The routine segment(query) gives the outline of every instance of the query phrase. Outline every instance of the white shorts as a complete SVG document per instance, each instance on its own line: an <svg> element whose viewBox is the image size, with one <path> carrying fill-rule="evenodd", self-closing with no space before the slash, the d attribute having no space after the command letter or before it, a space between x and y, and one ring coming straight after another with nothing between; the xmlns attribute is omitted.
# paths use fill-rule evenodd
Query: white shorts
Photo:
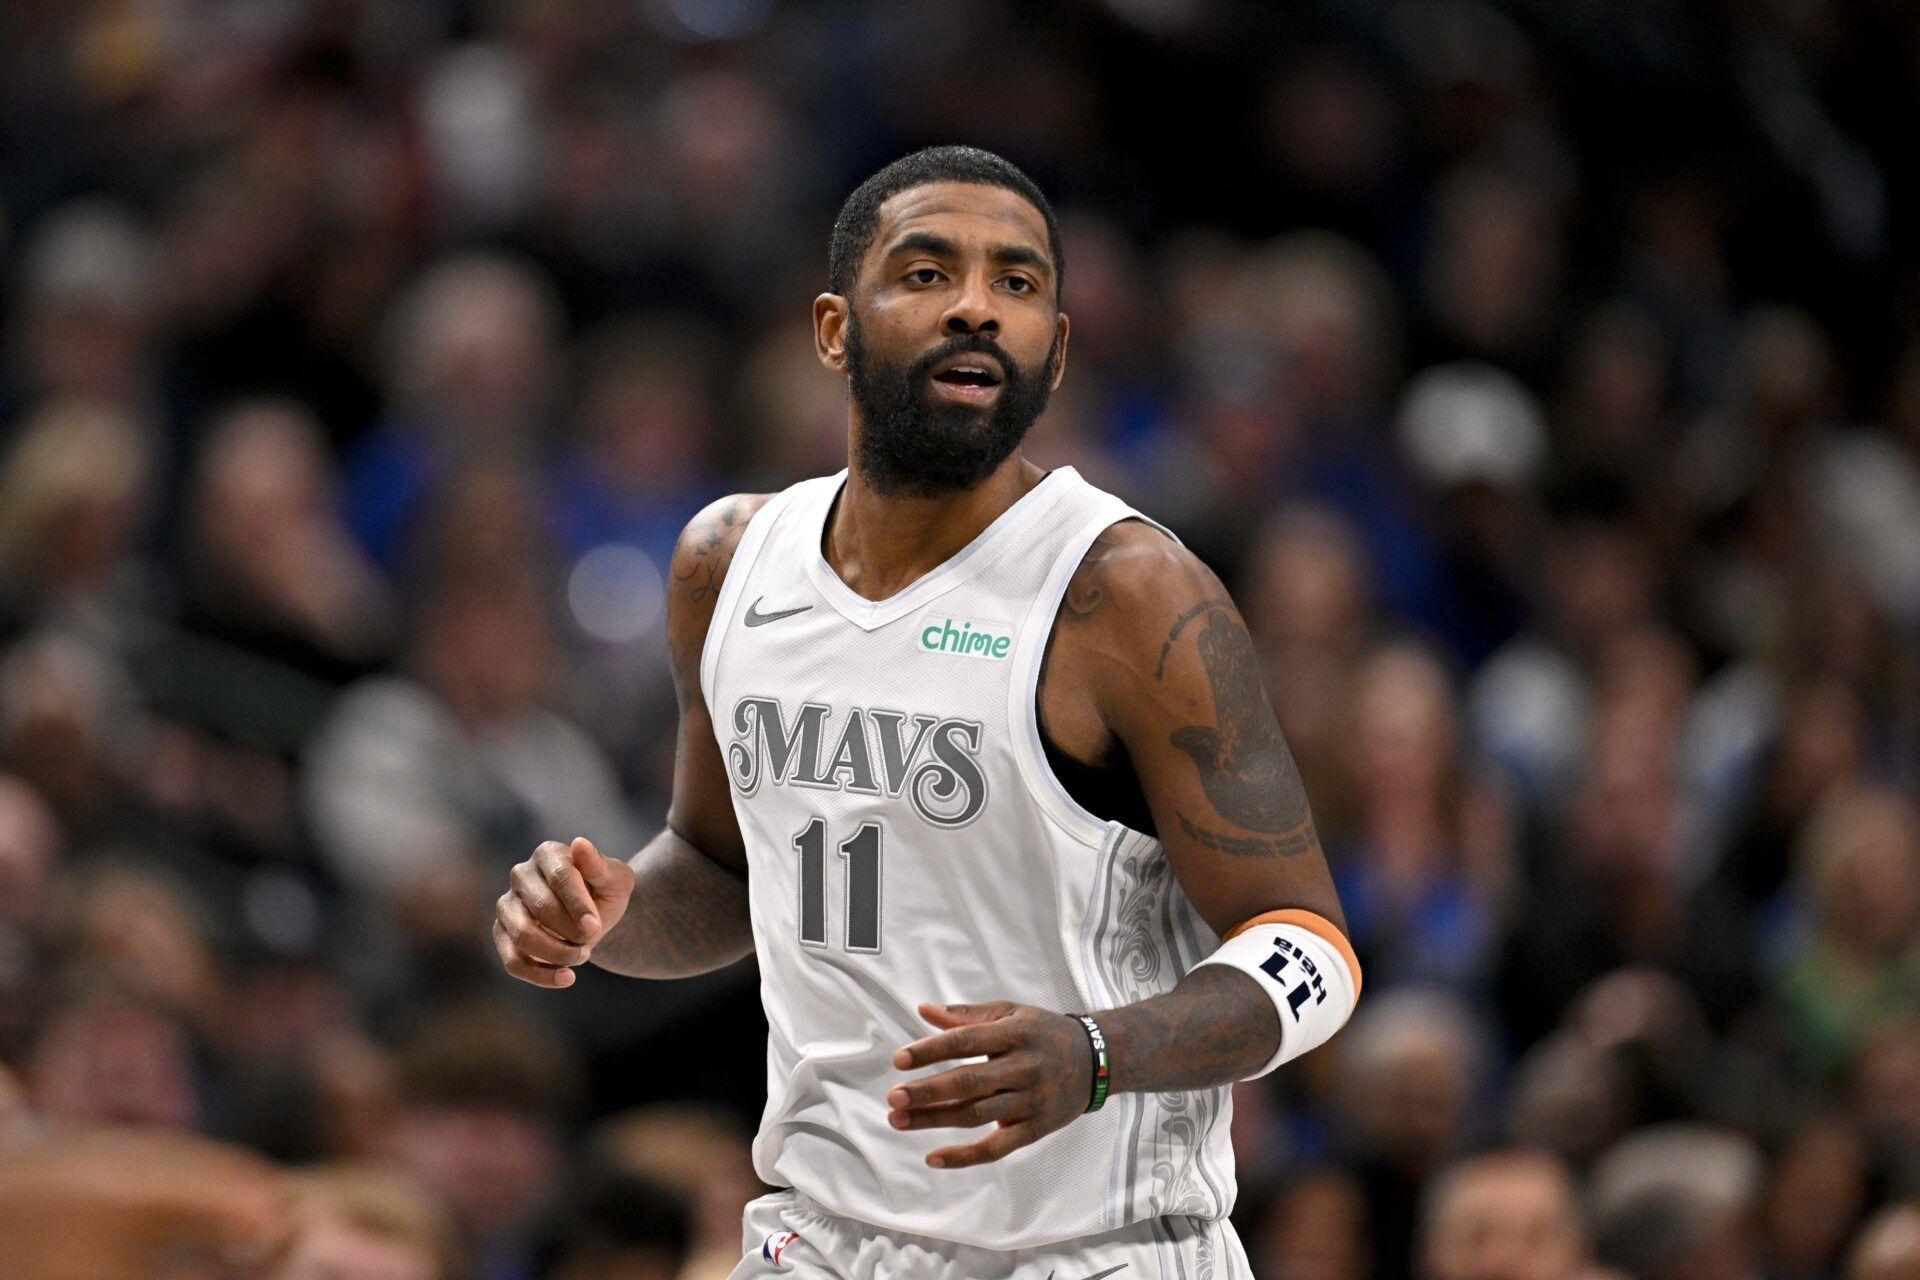
<svg viewBox="0 0 1920 1280"><path fill-rule="evenodd" d="M1107 1233L1018 1251L1002 1252L893 1231L830 1214L798 1192L788 1188L749 1202L743 1220L743 1258L728 1280L1044 1280L1252 1280L1253 1271L1229 1222L1182 1216L1158 1218Z"/></svg>

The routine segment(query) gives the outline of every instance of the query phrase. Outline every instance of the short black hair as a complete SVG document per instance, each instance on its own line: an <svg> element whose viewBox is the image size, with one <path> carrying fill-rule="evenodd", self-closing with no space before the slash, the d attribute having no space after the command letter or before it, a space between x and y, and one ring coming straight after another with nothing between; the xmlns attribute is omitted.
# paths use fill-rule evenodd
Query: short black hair
<svg viewBox="0 0 1920 1280"><path fill-rule="evenodd" d="M1064 257L1057 219L1043 192L1025 173L1007 159L982 149L957 144L924 148L892 162L861 183L846 199L832 227L829 260L829 291L849 297L861 262L876 235L879 209L887 199L906 189L941 182L963 182L1001 187L1023 197L1039 211L1046 225L1055 274L1057 302L1064 276Z"/></svg>

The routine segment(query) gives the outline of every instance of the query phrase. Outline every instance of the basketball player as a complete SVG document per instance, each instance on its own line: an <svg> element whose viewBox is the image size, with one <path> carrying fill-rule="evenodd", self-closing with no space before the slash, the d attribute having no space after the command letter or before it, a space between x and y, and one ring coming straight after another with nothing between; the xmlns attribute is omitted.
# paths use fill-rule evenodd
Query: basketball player
<svg viewBox="0 0 1920 1280"><path fill-rule="evenodd" d="M545 843L513 870L492 931L505 968L528 983L565 988L584 961L650 979L695 975L756 952L769 1031L767 1106L753 1152L759 1177L783 1189L748 1206L745 1257L732 1275L952 1280L1248 1277L1247 1261L1226 1220L1234 1199L1228 1089L1324 1042L1350 1015L1361 981L1293 761L1276 725L1246 625L1214 575L1167 531L1065 467L1043 472L1018 447L1064 374L1070 323L1060 308L1062 253L1054 215L1037 186L1007 161L976 149L942 146L894 162L853 191L832 229L829 291L814 301L817 355L851 387L850 465L843 473L713 504L689 525L673 557L668 636L681 713L669 829L624 863L582 841Z"/></svg>

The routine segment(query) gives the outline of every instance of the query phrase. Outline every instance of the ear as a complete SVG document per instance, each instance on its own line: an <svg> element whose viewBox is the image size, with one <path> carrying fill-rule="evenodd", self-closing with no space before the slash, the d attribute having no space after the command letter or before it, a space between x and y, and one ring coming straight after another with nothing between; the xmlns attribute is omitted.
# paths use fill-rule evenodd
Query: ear
<svg viewBox="0 0 1920 1280"><path fill-rule="evenodd" d="M813 308L817 359L831 372L844 376L847 370L847 359L845 347L845 334L850 315L850 304L845 297L831 293L821 293L815 300Z"/></svg>
<svg viewBox="0 0 1920 1280"><path fill-rule="evenodd" d="M1070 326L1068 316L1063 312L1058 314L1056 322L1056 337L1058 348L1053 367L1050 373L1050 390L1057 390L1062 381L1067 358L1069 331Z"/></svg>

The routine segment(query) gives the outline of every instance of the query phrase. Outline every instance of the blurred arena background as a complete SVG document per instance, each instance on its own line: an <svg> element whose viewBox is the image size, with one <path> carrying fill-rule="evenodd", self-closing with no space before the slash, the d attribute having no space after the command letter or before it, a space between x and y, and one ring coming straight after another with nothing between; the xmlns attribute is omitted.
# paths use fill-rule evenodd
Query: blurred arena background
<svg viewBox="0 0 1920 1280"><path fill-rule="evenodd" d="M814 361L808 321L837 204L865 174L917 145L961 140L1002 152L1037 178L1065 220L1071 367L1029 446L1162 517L1225 575L1251 620L1370 978L1355 1020L1329 1047L1238 1093L1239 1222L1262 1280L1905 1280L1920 1265L1920 313L1920 11L1900 0L1066 0L1048 5L675 0L9 0L0 25L0 1153L0 1274L130 1276L115 1241L169 1233L179 1273L425 1280L715 1280L737 1257L765 1034L749 967L678 985L586 974L572 991L534 991L503 976L486 932L508 866L552 836L629 851L662 820L674 718L661 634L662 570L678 528L701 503L843 466L844 392ZM264 1267L293 1221L295 1261Z"/></svg>

